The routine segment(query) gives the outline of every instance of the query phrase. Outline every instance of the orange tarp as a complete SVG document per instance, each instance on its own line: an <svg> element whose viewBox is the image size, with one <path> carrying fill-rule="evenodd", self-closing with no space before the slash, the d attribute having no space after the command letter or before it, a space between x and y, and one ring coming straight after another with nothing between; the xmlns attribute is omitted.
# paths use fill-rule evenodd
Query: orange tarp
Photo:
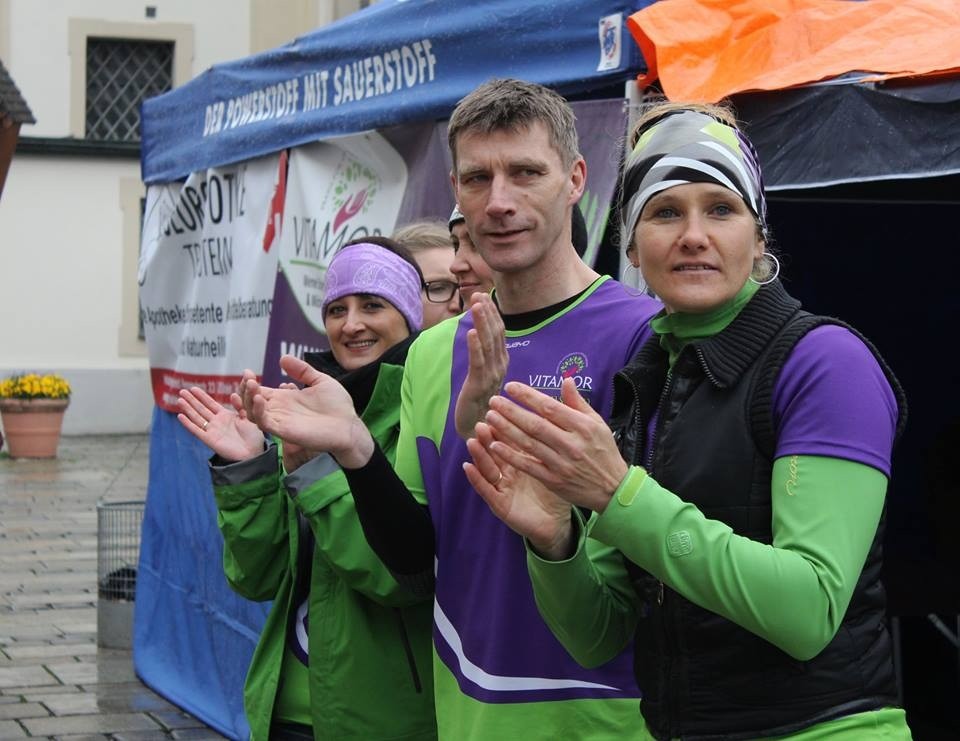
<svg viewBox="0 0 960 741"><path fill-rule="evenodd" d="M661 0L630 16L627 23L647 62L648 73L639 77L640 85L649 84L659 77L663 91L670 100L716 102L738 91L782 89L858 71L873 73L871 79L931 75L946 72L960 72L960 0L681 0Z"/></svg>

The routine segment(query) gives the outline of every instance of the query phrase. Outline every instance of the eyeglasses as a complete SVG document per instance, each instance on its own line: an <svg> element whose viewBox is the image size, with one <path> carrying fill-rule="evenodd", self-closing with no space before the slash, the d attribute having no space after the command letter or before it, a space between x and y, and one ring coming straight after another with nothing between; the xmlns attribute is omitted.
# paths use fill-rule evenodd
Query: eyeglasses
<svg viewBox="0 0 960 741"><path fill-rule="evenodd" d="M447 280L437 280L424 283L424 289L426 293L428 301L435 303L445 303L451 300L457 292L459 288L457 283Z"/></svg>

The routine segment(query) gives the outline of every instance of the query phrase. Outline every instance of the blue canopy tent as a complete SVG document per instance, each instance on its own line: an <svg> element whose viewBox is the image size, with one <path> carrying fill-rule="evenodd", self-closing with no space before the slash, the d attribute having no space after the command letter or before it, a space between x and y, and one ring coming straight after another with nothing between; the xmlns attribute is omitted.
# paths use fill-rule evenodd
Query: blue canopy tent
<svg viewBox="0 0 960 741"><path fill-rule="evenodd" d="M566 96L590 92L634 77L642 67L642 56L624 27L603 24L602 18L620 18L651 4L654 0L578 0L544 1L490 0L471 6L451 0L386 0L274 50L210 68L184 86L144 102L142 121L142 174L145 183L169 182L206 167L231 163L313 141L410 122L446 118L458 100L482 82L493 77L516 77L545 84Z"/></svg>
<svg viewBox="0 0 960 741"><path fill-rule="evenodd" d="M647 0L564 0L560 2L492 0L471 7L452 0L386 0L277 49L209 69L183 87L144 102L142 113L142 177L147 184L168 183L209 168L243 161L307 143L368 130L446 118L458 100L488 78L512 76L545 84L568 96L581 96L621 86L641 69L642 59L623 22L629 14L649 4ZM180 427L174 415L157 407L152 424L150 476L138 575L133 656L137 673L152 688L229 737L244 738L249 734L242 706L242 681L269 605L249 603L229 591L221 568L221 543L207 469L208 450Z"/></svg>

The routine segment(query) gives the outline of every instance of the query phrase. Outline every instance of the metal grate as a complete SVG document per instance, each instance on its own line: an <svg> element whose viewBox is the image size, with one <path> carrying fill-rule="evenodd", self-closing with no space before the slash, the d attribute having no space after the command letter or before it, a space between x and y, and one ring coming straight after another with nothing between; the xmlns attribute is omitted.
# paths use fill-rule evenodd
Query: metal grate
<svg viewBox="0 0 960 741"><path fill-rule="evenodd" d="M141 530L145 502L140 501L124 501L120 502L97 502L98 541L97 545L98 595L101 600L124 601L134 601Z"/></svg>
<svg viewBox="0 0 960 741"><path fill-rule="evenodd" d="M143 99L172 89L174 42L108 39L89 37L87 41L86 68L86 114L85 135L87 139L102 141L140 141L140 104Z"/></svg>

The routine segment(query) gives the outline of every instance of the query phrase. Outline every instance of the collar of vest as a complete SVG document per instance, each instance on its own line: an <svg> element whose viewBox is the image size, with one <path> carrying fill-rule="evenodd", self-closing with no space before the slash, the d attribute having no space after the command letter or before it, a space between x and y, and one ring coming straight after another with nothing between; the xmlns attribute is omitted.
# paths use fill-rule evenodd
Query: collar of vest
<svg viewBox="0 0 960 741"><path fill-rule="evenodd" d="M716 335L693 342L685 347L677 361L677 367L682 368L684 363L694 362L700 365L709 381L719 388L728 388L734 385L757 358L770 341L800 308L800 302L789 295L778 280L761 287L730 324ZM652 336L624 372L636 380L639 387L660 387L654 381L666 372L667 354L660 346L658 337Z"/></svg>
<svg viewBox="0 0 960 741"><path fill-rule="evenodd" d="M691 343L696 352L696 356L710 382L720 388L727 388L733 385L754 362L770 341L800 308L800 302L789 295L778 280L761 287L727 328L713 336Z"/></svg>

